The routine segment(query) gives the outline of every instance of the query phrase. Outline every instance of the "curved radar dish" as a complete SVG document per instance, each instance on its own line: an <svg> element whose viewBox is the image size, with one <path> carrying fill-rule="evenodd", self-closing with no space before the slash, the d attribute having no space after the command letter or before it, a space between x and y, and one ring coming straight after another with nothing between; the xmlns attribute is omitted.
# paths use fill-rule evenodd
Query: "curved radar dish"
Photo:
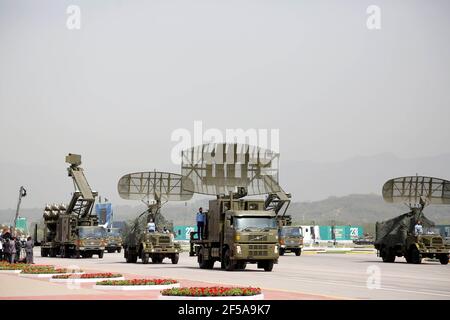
<svg viewBox="0 0 450 320"><path fill-rule="evenodd" d="M153 171L155 172L141 172L124 175L118 182L118 192L121 198L129 200L148 200L171 201L186 201L192 199L193 193L184 189L184 184L193 183L188 179L182 179L182 175L171 173Z"/></svg>
<svg viewBox="0 0 450 320"><path fill-rule="evenodd" d="M389 180L384 184L382 192L384 200L390 203L402 203L417 204L421 203L421 199L426 204L450 204L450 183L449 181L437 178L420 176L408 176L406 177L401 177Z"/></svg>
<svg viewBox="0 0 450 320"><path fill-rule="evenodd" d="M184 185L186 190L196 193L210 195L225 195L231 192L235 192L238 187L245 187L248 195L258 195L279 192L281 188L278 184L279 162L279 154L273 151L250 145L234 143L211 143L193 147L182 152L182 171L183 179L187 179L191 182Z"/></svg>

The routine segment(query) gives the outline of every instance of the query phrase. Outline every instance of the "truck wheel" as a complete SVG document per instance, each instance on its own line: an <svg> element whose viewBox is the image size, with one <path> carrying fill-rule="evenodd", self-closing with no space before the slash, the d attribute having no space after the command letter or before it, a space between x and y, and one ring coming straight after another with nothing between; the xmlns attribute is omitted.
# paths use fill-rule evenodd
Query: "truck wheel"
<svg viewBox="0 0 450 320"><path fill-rule="evenodd" d="M279 255L282 256L285 254L285 249L284 248L280 248L279 251Z"/></svg>
<svg viewBox="0 0 450 320"><path fill-rule="evenodd" d="M381 252L381 255L383 262L392 263L395 261L395 255L387 248L383 248Z"/></svg>
<svg viewBox="0 0 450 320"><path fill-rule="evenodd" d="M121 248L118 248L117 251L119 254L121 252Z"/></svg>
<svg viewBox="0 0 450 320"><path fill-rule="evenodd" d="M153 264L157 264L162 263L162 260L159 256L155 255L152 257L152 262Z"/></svg>
<svg viewBox="0 0 450 320"><path fill-rule="evenodd" d="M54 249L50 249L50 251L49 256L52 257L56 257L56 250Z"/></svg>
<svg viewBox="0 0 450 320"><path fill-rule="evenodd" d="M48 255L47 249L41 248L41 257L47 257Z"/></svg>
<svg viewBox="0 0 450 320"><path fill-rule="evenodd" d="M81 258L80 257L80 251L79 250L75 250L74 253L73 257L77 259Z"/></svg>
<svg viewBox="0 0 450 320"><path fill-rule="evenodd" d="M173 255L172 254L171 260L172 264L178 264L179 258L179 254L177 253Z"/></svg>
<svg viewBox="0 0 450 320"><path fill-rule="evenodd" d="M446 265L449 263L449 255L445 254L441 254L443 255L440 255L439 260L441 264Z"/></svg>
<svg viewBox="0 0 450 320"><path fill-rule="evenodd" d="M241 270L245 270L247 265L248 264L244 261L239 261L238 263L237 261L236 268L236 269Z"/></svg>
<svg viewBox="0 0 450 320"><path fill-rule="evenodd" d="M99 250L98 257L100 259L102 259L104 255L104 251L102 249L100 252Z"/></svg>
<svg viewBox="0 0 450 320"><path fill-rule="evenodd" d="M269 272L271 272L273 268L274 263L272 262L274 261L267 261L266 264L265 262L263 266L264 270L264 271Z"/></svg>
<svg viewBox="0 0 450 320"><path fill-rule="evenodd" d="M112 249L107 249L107 252L109 253L113 253L116 251Z"/></svg>
<svg viewBox="0 0 450 320"><path fill-rule="evenodd" d="M230 249L226 249L224 256L224 267L226 271L232 271L234 270L236 266L234 261L232 261L231 256L231 254Z"/></svg>
<svg viewBox="0 0 450 320"><path fill-rule="evenodd" d="M142 254L141 259L143 264L147 264L149 263L149 259L150 257L148 253L142 252Z"/></svg>
<svg viewBox="0 0 450 320"><path fill-rule="evenodd" d="M421 255L417 247L413 246L410 251L410 258L412 263L415 264L420 264L422 259Z"/></svg>
<svg viewBox="0 0 450 320"><path fill-rule="evenodd" d="M296 248L295 254L296 256L300 256L301 254L301 250L302 252L301 248L297 249Z"/></svg>

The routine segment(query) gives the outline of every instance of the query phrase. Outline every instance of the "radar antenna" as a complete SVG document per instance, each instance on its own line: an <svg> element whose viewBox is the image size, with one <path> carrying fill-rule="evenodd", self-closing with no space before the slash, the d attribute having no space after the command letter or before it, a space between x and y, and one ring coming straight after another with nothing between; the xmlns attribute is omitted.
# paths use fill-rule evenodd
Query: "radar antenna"
<svg viewBox="0 0 450 320"><path fill-rule="evenodd" d="M118 192L121 198L128 200L136 200L144 202L146 204L147 208L138 218L144 214L149 212L149 217L154 219L159 212L162 205L169 201L186 201L191 199L193 195L192 192L185 190L184 185L190 183L189 179L183 179L181 175L172 173L154 171L152 172L140 172L127 174L120 178L118 185Z"/></svg>

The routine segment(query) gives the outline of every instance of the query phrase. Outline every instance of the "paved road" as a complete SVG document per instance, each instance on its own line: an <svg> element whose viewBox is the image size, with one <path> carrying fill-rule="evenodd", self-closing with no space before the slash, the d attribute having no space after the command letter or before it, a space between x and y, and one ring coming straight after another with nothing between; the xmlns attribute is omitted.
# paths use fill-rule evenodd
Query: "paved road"
<svg viewBox="0 0 450 320"><path fill-rule="evenodd" d="M408 265L403 259L399 259L393 264L384 263L374 254L305 254L300 257L289 255L280 257L279 265L275 265L273 272L266 272L256 269L256 265L249 265L245 271L227 272L220 270L218 262L213 270L200 270L196 262L196 258L190 257L185 253L181 255L179 264L173 266L167 258L163 264L126 264L123 258L123 254L105 254L104 259L82 259L36 258L36 263L46 263L64 266L77 265L85 269L126 273L145 276L156 276L223 284L254 286L258 286L264 289L278 290L347 299L450 299L450 265L444 266L437 262L425 261L420 265ZM376 288L369 289L367 283ZM380 274L377 282L376 274Z"/></svg>

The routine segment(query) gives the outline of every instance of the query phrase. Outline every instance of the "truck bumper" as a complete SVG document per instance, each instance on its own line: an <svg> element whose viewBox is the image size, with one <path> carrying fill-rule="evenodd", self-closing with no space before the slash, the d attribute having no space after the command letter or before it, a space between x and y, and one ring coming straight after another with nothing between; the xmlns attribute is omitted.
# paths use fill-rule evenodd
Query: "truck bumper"
<svg viewBox="0 0 450 320"><path fill-rule="evenodd" d="M277 260L279 257L279 248L278 244L255 244L239 243L234 245L233 252L233 259L238 260L254 261L263 260Z"/></svg>

